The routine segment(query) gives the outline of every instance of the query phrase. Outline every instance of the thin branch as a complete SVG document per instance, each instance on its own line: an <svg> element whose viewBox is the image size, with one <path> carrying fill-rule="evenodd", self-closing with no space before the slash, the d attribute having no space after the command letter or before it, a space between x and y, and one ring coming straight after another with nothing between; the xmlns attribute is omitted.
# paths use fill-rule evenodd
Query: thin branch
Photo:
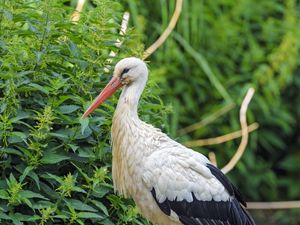
<svg viewBox="0 0 300 225"><path fill-rule="evenodd" d="M249 88L245 97L242 103L240 111L240 121L241 125L242 137L241 142L235 154L231 159L227 165L226 165L221 169L224 174L225 174L232 170L242 156L246 148L248 141L248 128L246 114L248 106L253 96L255 91L254 88Z"/></svg>
<svg viewBox="0 0 300 225"><path fill-rule="evenodd" d="M165 41L175 27L177 23L179 17L181 13L182 8L183 0L177 0L176 3L176 7L174 11L173 15L167 27L163 33L161 35L151 46L146 49L144 53L143 58L144 59L148 58L152 53L156 51L156 49L160 47Z"/></svg>
<svg viewBox="0 0 300 225"><path fill-rule="evenodd" d="M287 209L300 208L300 201L280 201L278 202L247 202L247 209L263 209L267 210L274 209Z"/></svg>
<svg viewBox="0 0 300 225"><path fill-rule="evenodd" d="M238 138L242 136L242 132L243 131L239 130L237 131L220 136L215 137L211 138L194 140L183 143L185 146L190 147L197 147L211 145L219 144L233 140ZM248 133L252 132L258 128L259 127L258 123L253 123L247 127L248 131Z"/></svg>
<svg viewBox="0 0 300 225"><path fill-rule="evenodd" d="M217 111L208 116L199 122L196 123L188 126L179 130L179 135L183 135L185 134L201 128L207 125L212 122L219 117L225 114L235 107L235 104L233 103L229 103L231 104L226 105Z"/></svg>
<svg viewBox="0 0 300 225"><path fill-rule="evenodd" d="M127 33L126 32L127 29L130 16L129 12L124 12L121 25L119 33L122 37L123 36ZM119 48L119 46L120 48L123 42L123 40L121 40L117 39L117 41L115 45L115 46ZM117 54L113 51L111 51L109 55L111 57L115 57L116 55Z"/></svg>
<svg viewBox="0 0 300 225"><path fill-rule="evenodd" d="M119 33L122 36L124 36L126 33L130 16L129 12L124 12L123 16ZM111 50L109 57L106 61L109 64L113 63L112 62L112 58L116 56L116 52L115 52ZM123 42L123 40L117 39L115 46L119 48L120 48ZM104 69L105 72L109 72L110 68L111 67L107 65Z"/></svg>
<svg viewBox="0 0 300 225"><path fill-rule="evenodd" d="M208 157L210 161L213 165L217 167L217 161L216 156L214 152L209 152Z"/></svg>
<svg viewBox="0 0 300 225"><path fill-rule="evenodd" d="M71 16L71 21L76 23L77 22L80 20L80 15L83 9L84 3L85 5L86 0L78 0L77 5L75 10Z"/></svg>

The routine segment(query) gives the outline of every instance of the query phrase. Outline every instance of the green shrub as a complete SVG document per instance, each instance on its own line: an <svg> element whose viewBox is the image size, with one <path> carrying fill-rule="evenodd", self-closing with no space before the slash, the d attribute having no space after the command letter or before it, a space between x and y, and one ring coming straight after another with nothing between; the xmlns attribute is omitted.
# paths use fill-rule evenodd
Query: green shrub
<svg viewBox="0 0 300 225"><path fill-rule="evenodd" d="M19 0L17 1L1 1L0 8L0 97L0 169L1 173L0 188L0 224L7 224L112 224L147 224L137 216L137 210L130 200L125 200L113 194L111 175L111 162L110 133L111 119L117 99L113 97L89 118L80 120L81 115L110 78L111 73L105 73L104 68L110 66L107 59L111 50L117 51L120 56L140 55L142 47L130 38L135 36L130 30L121 49L115 48L115 41L123 38L118 34L123 9L116 1L94 1L81 16L80 22L76 24L70 22L70 16L74 8L68 1L35 1ZM145 91L149 94L141 100L144 108L140 115L146 120L150 118L160 123L165 114L162 103L151 90L155 83L150 82L150 87Z"/></svg>

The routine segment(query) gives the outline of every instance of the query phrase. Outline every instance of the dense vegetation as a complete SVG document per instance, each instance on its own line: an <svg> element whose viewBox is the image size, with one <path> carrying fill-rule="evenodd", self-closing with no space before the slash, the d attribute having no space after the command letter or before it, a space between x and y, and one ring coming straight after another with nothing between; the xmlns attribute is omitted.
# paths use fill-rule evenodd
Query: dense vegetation
<svg viewBox="0 0 300 225"><path fill-rule="evenodd" d="M36 1L20 0L16 1L0 0L0 172L0 224L149 224L138 215L132 200L126 200L114 194L110 175L111 167L110 127L117 96L113 97L88 119L80 120L82 113L112 75L103 69L109 68L120 58L133 55L142 56L142 42L147 46L152 43L166 26L175 6L175 1L145 1L125 0L121 1L97 0L88 3L78 23L71 23L70 18L76 2L66 0ZM238 115L239 105L249 86L255 87L256 93L248 112L248 121L260 123L259 129L251 134L246 153L235 169L229 175L250 201L292 200L300 198L298 172L300 168L300 140L298 135L300 114L299 90L300 86L299 67L299 6L296 1L243 0L238 2L229 0L208 1L185 0L181 17L174 32L164 45L150 59L150 81L141 101L140 114L142 119L157 126L182 143L188 140L218 136L240 129ZM259 224L299 224L299 210L252 212ZM194 149L207 154L209 150L216 152L219 167L225 164L238 146L239 140L219 145L200 147ZM127 8L131 12L131 26L120 49L115 47L116 39L122 39L118 33L122 12ZM195 131L180 135L180 129L204 119L209 122ZM111 64L108 60L111 49L119 54ZM225 108L227 112L220 117L213 114Z"/></svg>
<svg viewBox="0 0 300 225"><path fill-rule="evenodd" d="M0 46L1 87L0 118L0 168L1 173L0 188L0 224L11 224L114 224L137 223L137 211L130 201L113 195L110 174L111 168L111 150L109 142L111 119L114 109L113 104L106 104L90 119L80 120L81 115L95 95L110 78L111 73L104 73L104 68L109 66L107 61L110 50L116 50L115 41L121 38L118 33L123 9L118 3L110 1L94 1L94 5L84 14L78 24L70 23L70 16L74 9L68 2L58 1L1 1L0 28ZM145 114L153 118L158 118L164 114L159 101L152 99L150 104L145 103ZM125 40L121 53L125 55L139 54L137 48L130 47L130 40ZM114 104L117 98L111 100Z"/></svg>

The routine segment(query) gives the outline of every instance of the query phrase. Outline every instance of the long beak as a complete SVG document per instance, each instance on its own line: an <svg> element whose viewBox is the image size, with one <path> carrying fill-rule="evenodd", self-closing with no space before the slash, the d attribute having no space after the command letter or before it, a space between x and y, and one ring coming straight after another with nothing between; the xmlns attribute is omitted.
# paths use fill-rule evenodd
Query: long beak
<svg viewBox="0 0 300 225"><path fill-rule="evenodd" d="M98 96L89 107L85 112L82 117L83 120L85 118L97 108L108 98L121 87L123 86L122 82L119 78L113 77L110 81Z"/></svg>

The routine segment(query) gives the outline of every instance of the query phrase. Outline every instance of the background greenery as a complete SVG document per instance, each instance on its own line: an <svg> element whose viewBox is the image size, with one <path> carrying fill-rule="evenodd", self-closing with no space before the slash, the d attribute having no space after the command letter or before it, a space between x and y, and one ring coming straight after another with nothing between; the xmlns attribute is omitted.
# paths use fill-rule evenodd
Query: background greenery
<svg viewBox="0 0 300 225"><path fill-rule="evenodd" d="M142 56L143 44L148 47L167 25L175 6L175 1L97 0L88 2L79 23L74 24L69 21L77 1L64 0L42 1L19 0L15 1L0 0L0 140L0 165L1 169L0 192L0 224L148 224L138 214L131 200L126 200L113 194L111 182L111 152L109 139L111 119L118 96L113 97L88 119L80 120L83 111L110 78L111 73L105 73L103 68L110 66L108 60L110 50L118 51L118 58L112 60L111 66L120 58L133 55ZM238 110L243 97L251 85L257 90L248 112L248 121L261 124L258 130L251 134L246 153L229 176L250 201L294 200L300 198L299 166L300 162L300 139L298 135L300 114L299 89L300 85L299 68L299 3L295 1L244 0L240 1L222 0L215 1L185 0L182 14L174 32L164 45L149 58L150 79L140 105L140 115L142 119L157 126L180 142L225 134L239 129ZM299 210L270 211L251 211L258 224L299 224ZM215 152L220 166L224 165L230 158L239 144L238 139L224 144L194 148L202 153ZM119 37L118 30L122 15L125 9L131 11L130 27L120 50L113 45ZM182 135L177 130L207 118L223 108L229 108L228 112L193 132Z"/></svg>

